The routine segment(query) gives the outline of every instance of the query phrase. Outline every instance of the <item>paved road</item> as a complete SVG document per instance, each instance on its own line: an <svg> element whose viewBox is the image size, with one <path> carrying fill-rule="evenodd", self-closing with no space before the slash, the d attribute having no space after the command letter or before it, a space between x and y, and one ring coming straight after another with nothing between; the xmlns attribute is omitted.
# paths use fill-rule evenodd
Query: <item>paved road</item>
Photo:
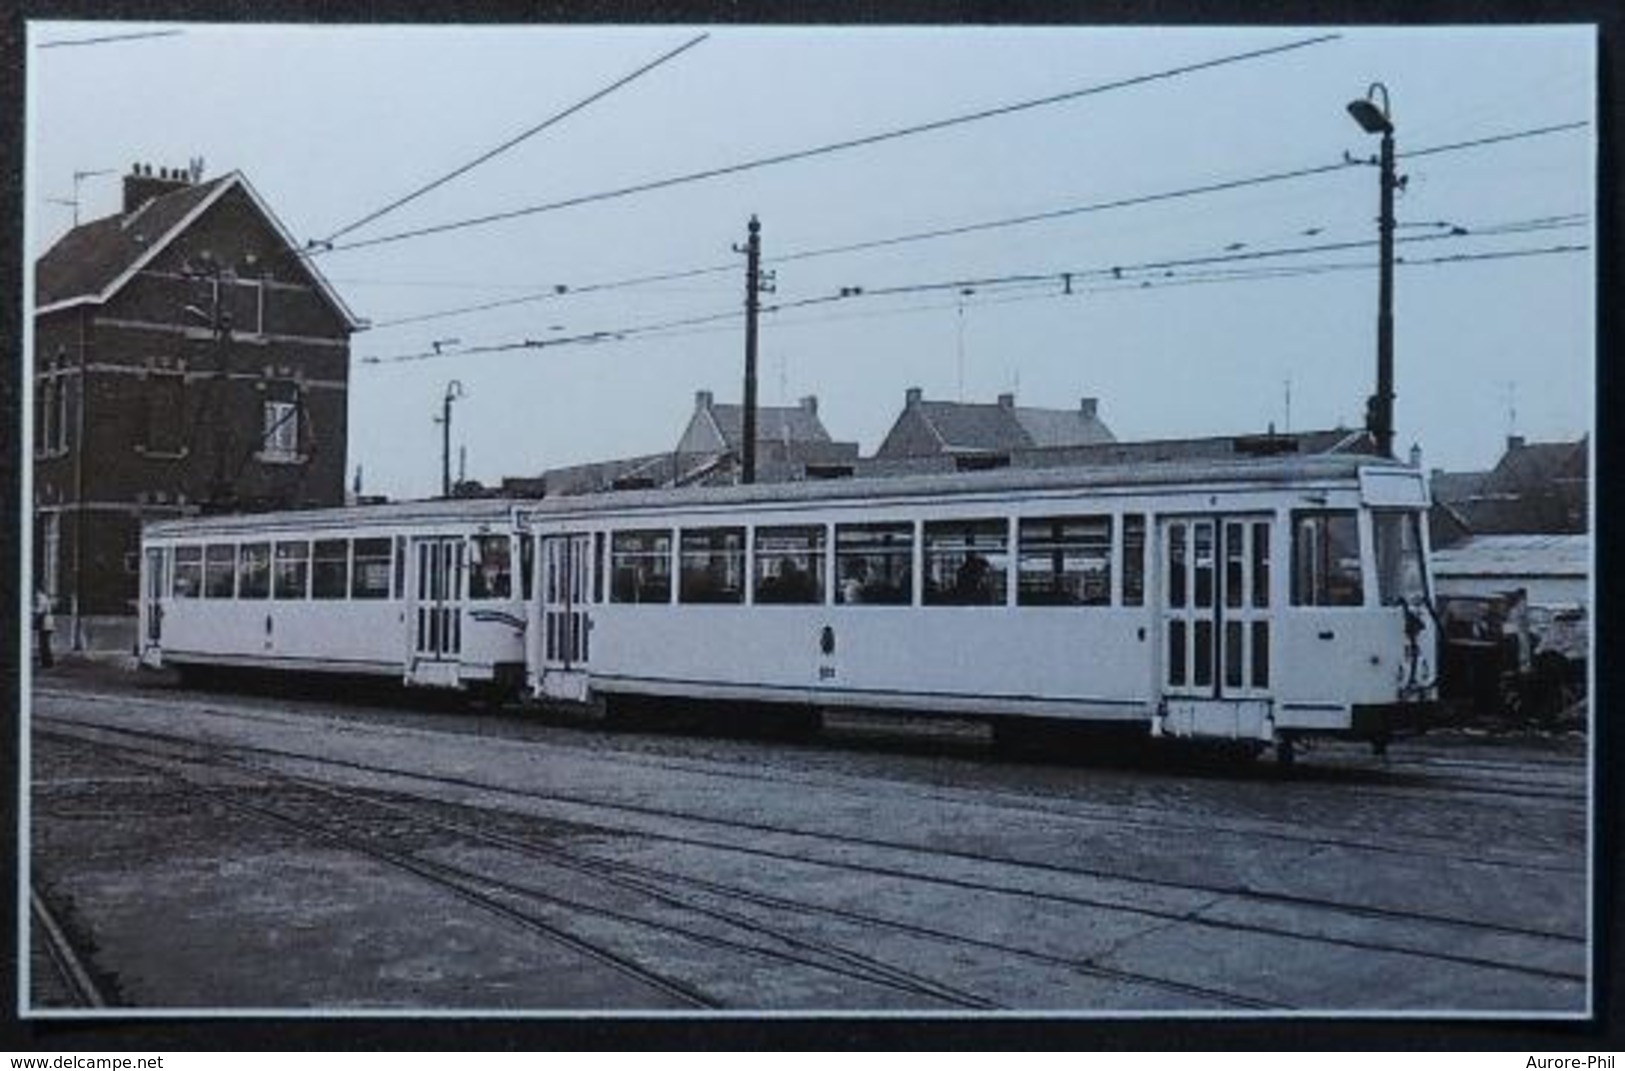
<svg viewBox="0 0 1625 1071"><path fill-rule="evenodd" d="M469 712L137 687L110 674L98 679L37 681L32 710L32 879L113 1004L156 1009L416 1009L525 1011L870 1010L965 1014L1017 1009L1080 1014L1346 1012L1583 1015L1587 994L1586 748L1578 739L1513 743L1451 738L1397 745L1386 761L1343 746L1313 751L1294 770L1175 761L1008 760L954 732L910 741L782 742L647 732L598 732L520 712ZM35 1006L57 1007L62 997L41 980Z"/></svg>

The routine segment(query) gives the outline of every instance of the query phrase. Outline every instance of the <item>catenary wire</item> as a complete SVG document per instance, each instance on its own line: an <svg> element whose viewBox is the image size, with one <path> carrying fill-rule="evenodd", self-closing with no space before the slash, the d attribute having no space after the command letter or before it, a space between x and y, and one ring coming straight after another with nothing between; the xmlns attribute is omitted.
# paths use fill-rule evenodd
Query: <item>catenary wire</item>
<svg viewBox="0 0 1625 1071"><path fill-rule="evenodd" d="M1090 96L1160 81L1295 50L1338 39L1340 34L1326 34L1101 83L1087 87L872 134L608 190L510 210L309 250L310 255L358 249L500 222L682 185L873 145Z"/></svg>
<svg viewBox="0 0 1625 1071"><path fill-rule="evenodd" d="M1075 270L1024 273L861 289L763 305L763 316L848 301L936 293L948 290L980 290L1067 284L1072 294L1169 284L1164 280L1198 275L1181 269L1206 268L1229 263L1244 263L1279 257L1374 247L1376 241L1362 241L1142 262L1137 264ZM666 321L576 333L551 339L534 339L445 350L433 350L386 357L363 357L361 364L376 365L574 345L620 341L678 329L743 319L744 310L731 310ZM1589 247L1579 245L1532 251L1498 251L1433 258L1400 258L1395 263L1406 266L1502 259L1551 252L1577 252ZM1353 270L1358 266L1295 265L1262 270L1255 277L1284 277L1315 274L1325 270ZM1482 235L1445 233L1397 239L1398 244L1446 241ZM1102 287L1079 286L1084 280L1108 278L1121 285ZM1154 271L1165 272L1163 279L1135 277ZM1488 228L1483 235L1498 233Z"/></svg>
<svg viewBox="0 0 1625 1071"><path fill-rule="evenodd" d="M769 265L869 250L1051 220L1233 190L1325 174L1367 165L1365 161L1344 159L1330 164L1315 165L1157 192L1071 206L1040 212L925 230L866 241L801 250L764 258ZM372 331L510 307L577 294L628 288L655 283L737 271L739 266L732 262L655 273L573 287L561 284L529 294L380 321L371 325ZM1590 125L1583 120L1520 130L1414 150L1400 155L1405 157L1430 156L1575 130Z"/></svg>
<svg viewBox="0 0 1625 1071"><path fill-rule="evenodd" d="M607 96L707 39L710 34L703 33L670 50L577 102L449 172L419 187L359 219L336 230L325 239L311 244L318 246L331 246L334 240L382 217L483 164Z"/></svg>

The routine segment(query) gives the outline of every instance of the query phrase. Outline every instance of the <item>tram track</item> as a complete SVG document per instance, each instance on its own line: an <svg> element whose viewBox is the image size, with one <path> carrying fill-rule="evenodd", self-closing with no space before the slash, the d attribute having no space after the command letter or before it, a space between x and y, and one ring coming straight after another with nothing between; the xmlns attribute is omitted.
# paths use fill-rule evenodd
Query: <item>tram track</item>
<svg viewBox="0 0 1625 1071"><path fill-rule="evenodd" d="M66 930L38 889L29 885L29 909L32 932L39 936L47 959L63 989L67 992L72 1007L91 1009L104 1009L111 1003L88 969Z"/></svg>
<svg viewBox="0 0 1625 1071"><path fill-rule="evenodd" d="M1265 840L1320 850L1325 848L1548 874L1566 872L1583 875L1586 869L1557 856L1531 855L1529 851L1498 851L1484 844L1464 852L1455 841L1384 828L1376 837L1318 829L1307 833L1273 819L1189 822L1169 814L1166 808L1126 803L1082 803L1051 794L1018 794L996 788L977 787L975 801L979 805L993 803L1017 812L1123 828L1137 828L1149 833ZM597 761L611 759L647 769L787 786L839 789L855 780L852 776L824 771L770 770L730 763L718 770L719 759L653 756L641 750L597 743L587 746L549 741L553 751L570 750ZM1385 784L1374 777L1360 776L1355 783L1364 798L1376 795L1404 799L1431 799L1446 791L1462 790L1448 779L1438 779L1425 786ZM282 713L248 712L195 700L200 711L283 727L299 722L300 718ZM906 797L912 802L939 800L949 804L963 803L966 792L958 788L945 790L929 782L910 782ZM1505 805L1509 796L1499 787L1492 791L1468 783L1466 792L1492 806ZM106 702L128 702L130 697L114 694L61 691L47 694ZM365 732L379 723L320 714L326 720ZM1551 793L1548 798L1583 806L1586 799L1583 786L1573 794ZM396 732L462 734L453 729L393 728ZM1330 767L1331 787L1342 787L1347 768ZM1318 784L1300 769L1287 784ZM135 701L166 710L171 704L156 700ZM1510 764L1500 763L1491 768L1499 774ZM872 794L875 786L866 783L863 790ZM485 733L469 733L472 738L485 738Z"/></svg>
<svg viewBox="0 0 1625 1071"><path fill-rule="evenodd" d="M653 833L610 824L601 827L605 834L645 838L707 850L742 853L789 862L826 866L911 881L926 881L990 895L1024 896L1069 906L1138 914L1161 923L1180 923L1406 956L1566 981L1584 981L1584 972L1544 968L1481 956L1436 951L1389 941L1344 938L1331 933L1307 934L1300 929L1249 922L1114 900L1041 892L994 882L963 880L921 873L918 867L869 865L841 859L809 859L807 852L731 843L717 837ZM1032 872L1107 880L1222 899L1241 899L1293 910L1327 913L1378 921L1428 925L1461 936L1473 932L1550 942L1578 949L1585 939L1540 928L1512 926L1298 896L1265 890L1171 882L1073 867L1047 866L1029 861L951 852L861 837L836 837L756 823L727 822L710 817L660 811L657 815L771 836L821 839L842 848L898 853L919 853ZM458 778L449 778L274 750L266 757L340 765L357 771L475 790L616 812L648 810L625 805L525 792ZM197 745L195 741L155 733L165 746ZM691 881L689 876L663 872L644 878ZM142 731L90 726L95 729L139 736ZM796 911L818 911L820 906L794 901ZM481 807L481 813L521 814L507 809Z"/></svg>

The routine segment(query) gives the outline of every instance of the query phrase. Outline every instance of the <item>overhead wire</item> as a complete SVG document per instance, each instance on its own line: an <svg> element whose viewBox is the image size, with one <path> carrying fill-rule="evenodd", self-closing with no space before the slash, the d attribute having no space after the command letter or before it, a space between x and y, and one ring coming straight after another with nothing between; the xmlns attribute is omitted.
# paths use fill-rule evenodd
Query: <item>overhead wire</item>
<svg viewBox="0 0 1625 1071"><path fill-rule="evenodd" d="M774 265L1054 220L1084 214L1103 212L1305 178L1368 165L1365 160L1345 159L1333 163L1308 166L1132 196L1115 198L1039 212L911 232L871 240L793 251L764 258L764 263ZM655 283L737 271L738 263L730 262L650 274L572 287L564 284L518 296L373 322L369 330L376 331L405 325L505 308L572 295L628 288ZM1584 120L1536 127L1419 149L1399 154L1403 157L1430 156L1570 131L1590 125Z"/></svg>
<svg viewBox="0 0 1625 1071"><path fill-rule="evenodd" d="M1377 240L1367 239L1158 259L1069 270L1050 270L967 277L878 287L843 287L839 292L762 305L764 315L857 300L956 291L1063 285L1070 291L1091 279L1107 279L1136 287L1153 281L1143 277L1152 272L1172 273L1192 269L1369 248L1379 244ZM554 338L412 353L390 357L364 357L360 363L371 365L619 340L670 329L742 319L745 311L740 309L653 323L579 333ZM1578 225L1578 213L1484 226L1476 231L1458 227L1439 233L1398 237L1395 245L1411 245L1537 231ZM1311 274L1316 265L1298 265L1277 269L1277 273ZM1462 254L1457 260L1474 259L1474 255Z"/></svg>
<svg viewBox="0 0 1625 1071"><path fill-rule="evenodd" d="M486 215L421 227L368 239L329 245L309 251L310 255L358 249L495 223L672 187L859 148L1109 92L1160 81L1296 50L1338 39L1342 35L1331 33L1131 76L1077 89L825 144L607 190Z"/></svg>
<svg viewBox="0 0 1625 1071"><path fill-rule="evenodd" d="M338 238L372 222L461 176L602 99L706 40L710 34L702 33L646 63L624 76L466 163L336 230L325 239L308 243L314 247L328 247Z"/></svg>

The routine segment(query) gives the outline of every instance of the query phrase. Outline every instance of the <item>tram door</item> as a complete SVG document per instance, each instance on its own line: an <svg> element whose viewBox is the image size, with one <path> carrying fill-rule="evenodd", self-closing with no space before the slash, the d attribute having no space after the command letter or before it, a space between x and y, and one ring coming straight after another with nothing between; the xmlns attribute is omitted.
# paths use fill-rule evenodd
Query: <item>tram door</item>
<svg viewBox="0 0 1625 1071"><path fill-rule="evenodd" d="M465 596L465 542L462 536L415 537L410 543L409 618L412 650L407 674L409 683L455 687L459 682L462 604Z"/></svg>
<svg viewBox="0 0 1625 1071"><path fill-rule="evenodd" d="M549 698L584 702L588 695L588 670L591 652L591 612L595 560L592 534L572 534L543 537L541 543L541 656L543 671L540 683L541 694Z"/></svg>
<svg viewBox="0 0 1625 1071"><path fill-rule="evenodd" d="M166 590L165 561L166 552L163 548L153 547L145 550L145 565L142 596L143 638L145 647L152 648L161 645L162 615L162 599Z"/></svg>
<svg viewBox="0 0 1625 1071"><path fill-rule="evenodd" d="M1167 517L1159 521L1161 689L1165 701L1160 729L1171 734L1269 739L1272 729L1269 695L1271 668L1271 519L1268 515Z"/></svg>

